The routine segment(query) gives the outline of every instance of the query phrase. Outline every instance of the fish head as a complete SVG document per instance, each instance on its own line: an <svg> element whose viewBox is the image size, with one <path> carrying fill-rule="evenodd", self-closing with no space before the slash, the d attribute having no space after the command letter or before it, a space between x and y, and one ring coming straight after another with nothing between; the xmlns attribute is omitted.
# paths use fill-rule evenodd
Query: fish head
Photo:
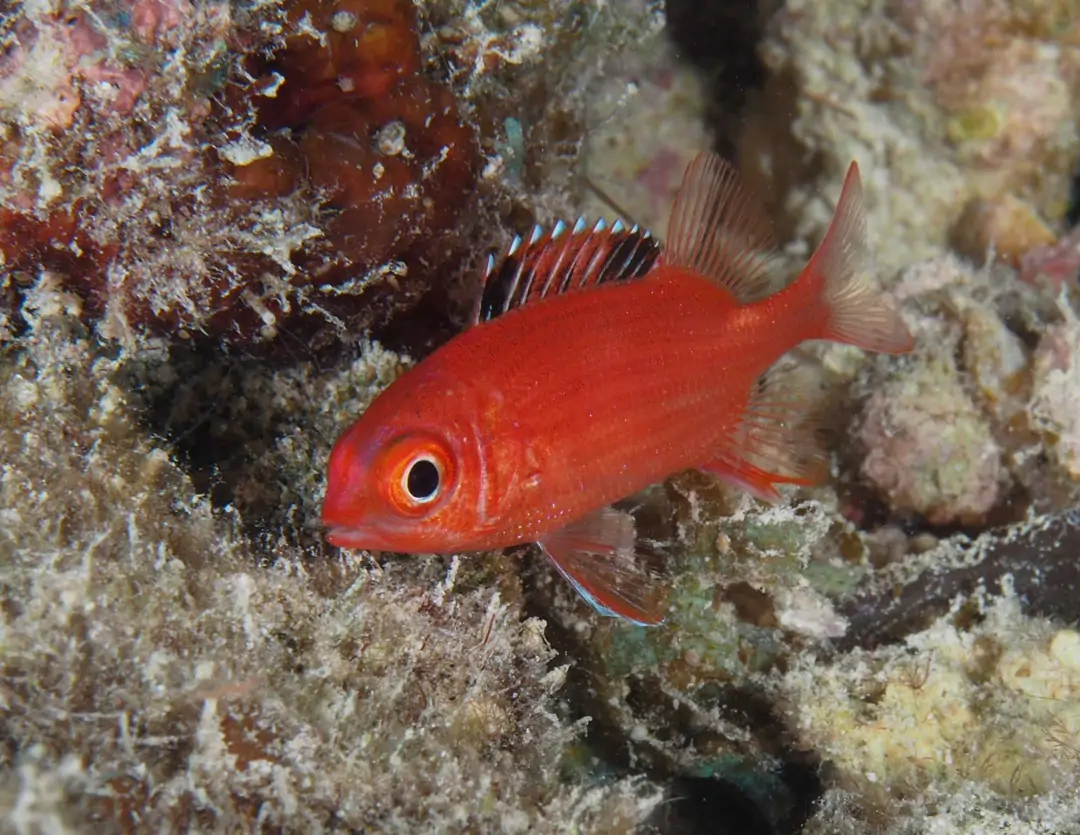
<svg viewBox="0 0 1080 835"><path fill-rule="evenodd" d="M412 553L469 550L483 527L484 493L488 478L476 415L468 388L425 378L419 366L392 384L338 440L331 451L322 517L330 544L351 548Z"/></svg>

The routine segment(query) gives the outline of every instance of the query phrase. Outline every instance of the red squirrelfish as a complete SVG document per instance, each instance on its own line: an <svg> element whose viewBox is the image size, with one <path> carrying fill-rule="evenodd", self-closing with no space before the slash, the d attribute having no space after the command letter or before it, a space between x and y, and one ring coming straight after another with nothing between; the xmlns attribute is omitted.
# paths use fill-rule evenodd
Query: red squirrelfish
<svg viewBox="0 0 1080 835"><path fill-rule="evenodd" d="M829 340L896 354L913 348L912 338L896 311L864 282L865 224L858 168L851 164L830 229L797 280L768 296L773 245L769 222L744 191L732 166L712 154L701 154L689 165L675 201L665 247L637 227L562 225L511 244L498 263L490 261L474 324L396 380L338 440L331 453L323 518L330 543L344 547L411 553L477 551L535 541L576 589L601 612L651 626L664 620L663 583L638 556L633 518L610 505L682 469L698 467L768 500L779 499L778 484L810 485L821 479L827 459L807 430L808 398L773 367L784 354L807 340Z"/></svg>

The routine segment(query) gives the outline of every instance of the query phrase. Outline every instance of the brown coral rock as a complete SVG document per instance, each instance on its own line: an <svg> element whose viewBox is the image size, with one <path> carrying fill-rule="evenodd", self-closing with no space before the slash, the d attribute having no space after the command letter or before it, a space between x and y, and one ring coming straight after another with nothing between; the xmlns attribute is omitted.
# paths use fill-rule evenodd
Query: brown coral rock
<svg viewBox="0 0 1080 835"><path fill-rule="evenodd" d="M358 102L342 102L324 107L300 140L300 149L307 163L311 187L327 195L336 215L326 224L325 231L341 252L372 265L401 254L426 234L451 228L459 216L460 199L468 191L473 173L469 130L457 119L451 94L419 78L400 84L394 96ZM357 229L365 230L364 241L357 240Z"/></svg>
<svg viewBox="0 0 1080 835"><path fill-rule="evenodd" d="M257 43L256 19L239 26L229 18L196 20L184 27L184 54L193 56L176 77L165 52L140 64L147 86L126 122L78 107L70 116L80 127L50 141L42 164L40 133L26 123L34 113L16 113L20 127L0 134L0 280L8 312L18 307L22 285L32 283L41 269L58 273L84 298L87 318L102 321L106 335L126 337L147 328L172 333L202 333L246 343L275 336L285 327L313 347L378 323L422 296L451 254L478 165L473 131L459 118L451 91L422 75L415 11L407 0L329 3L298 0L279 13L283 35L277 43ZM247 51L244 68L222 89L213 88L221 47ZM27 11L46 32L52 16ZM127 35L119 28L100 36L115 44Z"/></svg>
<svg viewBox="0 0 1080 835"><path fill-rule="evenodd" d="M290 34L285 41L285 49L263 67L264 74L280 73L284 81L278 94L260 104L260 122L270 128L292 126L306 122L320 106L345 98L376 99L394 94L397 84L416 75L421 67L419 42L416 32L416 14L411 0L346 0L342 2L322 0L301 0L290 5L287 15Z"/></svg>
<svg viewBox="0 0 1080 835"><path fill-rule="evenodd" d="M1007 194L992 199L974 198L966 205L951 234L951 243L957 251L978 263L983 262L992 250L996 259L1018 268L1025 254L1033 250L1054 244L1057 238L1028 203Z"/></svg>
<svg viewBox="0 0 1080 835"><path fill-rule="evenodd" d="M855 428L855 437L866 452L860 468L863 477L897 514L919 514L933 524L979 524L999 500L1006 474L1002 465L1002 451L974 402L958 382L956 370L952 362L928 360L912 366L911 370L882 385L871 395Z"/></svg>

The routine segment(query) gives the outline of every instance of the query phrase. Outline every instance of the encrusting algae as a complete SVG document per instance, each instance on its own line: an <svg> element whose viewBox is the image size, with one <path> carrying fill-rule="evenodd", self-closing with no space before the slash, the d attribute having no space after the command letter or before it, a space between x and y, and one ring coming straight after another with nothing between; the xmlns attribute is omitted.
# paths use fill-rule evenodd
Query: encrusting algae
<svg viewBox="0 0 1080 835"><path fill-rule="evenodd" d="M3 535L0 539L4 615L0 659L5 748L0 813L8 831L38 832L235 830L321 831L366 829L386 832L535 831L625 832L648 812L659 796L641 780L606 784L564 783L558 777L561 752L582 731L557 717L554 700L564 676L544 638L544 627L486 589L455 590L456 560L447 573L429 563L399 563L382 570L342 561L329 579L312 574L300 551L283 547L260 565L232 519L214 513L163 449L151 442L133 421L126 394L111 381L121 364L93 344L80 325L76 298L44 287L31 290L26 300L27 334L0 359Z"/></svg>

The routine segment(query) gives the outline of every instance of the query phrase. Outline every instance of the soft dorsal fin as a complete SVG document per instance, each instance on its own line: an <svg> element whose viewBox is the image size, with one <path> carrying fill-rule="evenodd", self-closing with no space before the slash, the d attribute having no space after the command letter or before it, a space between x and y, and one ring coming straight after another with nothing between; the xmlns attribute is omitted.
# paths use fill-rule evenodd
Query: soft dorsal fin
<svg viewBox="0 0 1080 835"><path fill-rule="evenodd" d="M606 283L632 280L644 276L656 262L660 249L659 242L647 231L635 226L628 228L620 220L609 226L601 219L590 229L582 218L571 229L560 221L548 233L537 225L527 241L516 236L498 260L490 256L484 276L484 285L474 319L476 323L492 320L511 310L550 296L581 290Z"/></svg>
<svg viewBox="0 0 1080 835"><path fill-rule="evenodd" d="M725 289L741 304L759 300L773 290L775 243L771 223L760 206L746 190L734 166L713 153L701 152L687 167L673 207L662 261L665 266L682 268L712 280Z"/></svg>

